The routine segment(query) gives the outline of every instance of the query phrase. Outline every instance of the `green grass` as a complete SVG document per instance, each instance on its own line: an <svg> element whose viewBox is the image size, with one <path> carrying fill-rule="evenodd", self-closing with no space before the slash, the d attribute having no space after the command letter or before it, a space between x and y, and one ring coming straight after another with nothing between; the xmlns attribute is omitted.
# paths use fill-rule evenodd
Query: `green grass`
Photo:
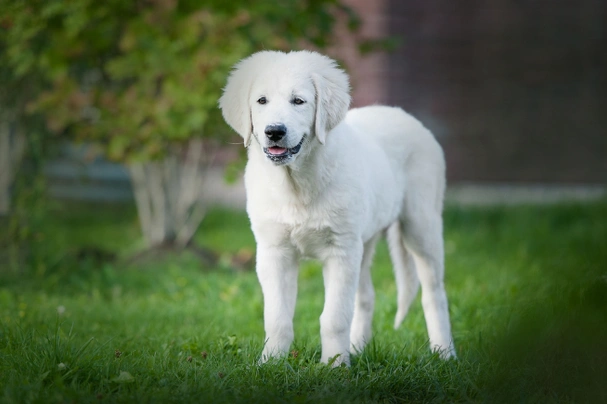
<svg viewBox="0 0 607 404"><path fill-rule="evenodd" d="M395 289L385 243L379 246L373 272L377 295L373 342L364 352L353 358L352 368L331 369L320 364L319 317L324 299L320 267L311 261L302 264L295 324L295 355L261 366L255 365L263 344L262 297L254 272L232 271L224 258L218 268L203 268L192 254L173 255L124 266L124 259L140 246L135 211L118 207L67 206L53 212L43 233L48 245L49 264L19 272L0 271L0 402L315 402L607 402L604 384L607 379L607 202L553 206L476 208L448 207L445 212L446 280L458 360L445 362L428 352L424 319L418 300L399 331L391 328L395 312ZM218 210L209 214L196 238L199 242L226 255L255 247L245 214ZM106 249L119 255L117 263L76 253L84 249Z"/></svg>

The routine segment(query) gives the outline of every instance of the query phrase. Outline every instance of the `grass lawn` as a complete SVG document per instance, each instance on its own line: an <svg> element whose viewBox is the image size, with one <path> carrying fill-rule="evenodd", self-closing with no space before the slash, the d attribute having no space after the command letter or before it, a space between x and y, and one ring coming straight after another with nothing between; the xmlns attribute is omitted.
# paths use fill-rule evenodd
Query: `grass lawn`
<svg viewBox="0 0 607 404"><path fill-rule="evenodd" d="M256 364L263 343L262 296L254 272L231 270L228 257L238 251L254 251L254 243L245 214L217 210L210 214L197 235L197 241L224 254L218 268L203 268L192 254L159 256L125 265L125 258L138 248L138 227L134 210L113 206L66 206L53 209L53 214L45 223L46 262L18 273L0 268L0 403L47 402L265 402L332 403L355 402L607 402L607 201L593 203L527 207L468 208L449 206L445 211L446 283L458 360L442 361L428 351L424 319L419 298L399 330L391 329L396 307L396 293L385 243L379 246L373 272L377 295L373 342L353 360L351 368L331 368L317 364L320 357L319 318L322 308L323 292L321 269L314 261L302 264L295 324L296 338L291 356L262 366ZM105 260L99 249L119 255L116 261Z"/></svg>

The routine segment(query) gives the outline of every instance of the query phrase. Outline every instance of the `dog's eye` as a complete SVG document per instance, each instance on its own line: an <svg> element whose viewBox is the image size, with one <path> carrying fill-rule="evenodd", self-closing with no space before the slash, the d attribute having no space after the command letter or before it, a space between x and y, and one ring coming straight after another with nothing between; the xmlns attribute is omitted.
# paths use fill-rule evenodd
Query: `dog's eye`
<svg viewBox="0 0 607 404"><path fill-rule="evenodd" d="M300 105L305 103L305 101L301 98L298 97L294 98L292 102L297 105Z"/></svg>
<svg viewBox="0 0 607 404"><path fill-rule="evenodd" d="M267 103L267 101L266 97L260 97L257 101L257 103L263 105Z"/></svg>

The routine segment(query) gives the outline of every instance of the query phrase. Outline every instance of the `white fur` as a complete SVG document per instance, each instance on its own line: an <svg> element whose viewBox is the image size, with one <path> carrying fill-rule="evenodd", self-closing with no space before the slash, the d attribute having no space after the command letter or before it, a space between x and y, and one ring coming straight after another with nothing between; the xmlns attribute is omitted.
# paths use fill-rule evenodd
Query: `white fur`
<svg viewBox="0 0 607 404"><path fill-rule="evenodd" d="M243 138L248 150L248 162L245 173L248 212L257 244L257 272L264 296L264 318L266 341L261 361L287 354L293 339L293 319L297 290L298 260L304 256L318 259L324 264L325 304L321 317L322 363L349 364L350 353L362 350L371 337L374 296L370 267L376 242L386 229L397 283L398 305L395 327L400 325L421 283L422 301L431 347L447 359L455 354L443 281L444 269L442 227L442 208L445 183L445 166L442 150L432 135L422 124L399 108L374 106L347 111L350 100L347 75L330 59L317 53L305 51L285 53L265 51L252 55L235 66L220 100L220 105L225 119ZM267 125L283 124L287 131L280 141L272 141L264 132ZM275 162L263 150L273 145L290 151L284 159ZM303 139L299 153L290 153Z"/></svg>

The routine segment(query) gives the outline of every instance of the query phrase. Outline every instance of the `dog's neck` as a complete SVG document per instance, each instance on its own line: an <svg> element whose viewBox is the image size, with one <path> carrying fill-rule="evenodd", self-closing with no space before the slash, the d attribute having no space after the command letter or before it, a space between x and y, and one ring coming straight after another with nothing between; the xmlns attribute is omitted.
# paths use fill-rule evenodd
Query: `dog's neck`
<svg viewBox="0 0 607 404"><path fill-rule="evenodd" d="M293 165L281 167L285 172L285 174L293 190L301 199L304 204L309 204L328 188L330 182L332 169L331 165L323 164L317 164L315 160L319 159L318 153L310 153L295 161Z"/></svg>

